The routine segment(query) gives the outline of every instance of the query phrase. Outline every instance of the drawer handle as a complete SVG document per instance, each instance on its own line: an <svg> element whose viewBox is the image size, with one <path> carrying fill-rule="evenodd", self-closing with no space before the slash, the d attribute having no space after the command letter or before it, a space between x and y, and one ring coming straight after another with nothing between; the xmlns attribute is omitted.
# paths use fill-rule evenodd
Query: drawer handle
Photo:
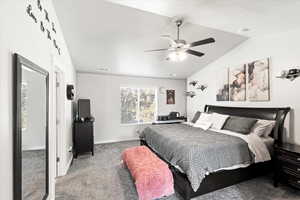
<svg viewBox="0 0 300 200"><path fill-rule="evenodd" d="M300 158L297 158L297 161L300 161Z"/></svg>

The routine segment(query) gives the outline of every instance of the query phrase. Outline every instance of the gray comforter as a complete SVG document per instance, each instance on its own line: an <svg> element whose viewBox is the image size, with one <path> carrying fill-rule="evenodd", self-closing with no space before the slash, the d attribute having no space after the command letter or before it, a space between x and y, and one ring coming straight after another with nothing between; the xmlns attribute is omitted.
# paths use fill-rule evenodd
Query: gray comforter
<svg viewBox="0 0 300 200"><path fill-rule="evenodd" d="M167 161L174 166L178 166L187 176L194 191L197 191L202 181L207 173L213 172L219 169L231 167L240 164L249 164L254 160L253 155L250 151L246 142L239 138L207 130L207 131L182 124L174 124L170 125L155 125L144 128L140 133L140 138L146 141L149 146Z"/></svg>

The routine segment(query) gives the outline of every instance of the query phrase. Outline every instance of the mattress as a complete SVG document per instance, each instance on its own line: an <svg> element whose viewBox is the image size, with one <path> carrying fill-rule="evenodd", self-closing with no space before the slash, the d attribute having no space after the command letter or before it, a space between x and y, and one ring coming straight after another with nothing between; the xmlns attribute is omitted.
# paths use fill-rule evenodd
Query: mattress
<svg viewBox="0 0 300 200"><path fill-rule="evenodd" d="M265 144L271 156L272 154L273 156L273 149L274 139L271 137L261 137L262 142ZM245 164L232 165L234 166L224 168L220 168L213 171L214 172L216 172L224 170L232 170L241 168L245 168L251 165L251 163L246 163L248 164L243 163ZM181 173L184 173L182 169L177 165L173 166L178 169ZM207 172L206 171L206 175L208 175L211 173Z"/></svg>
<svg viewBox="0 0 300 200"><path fill-rule="evenodd" d="M255 138L248 138L247 136L239 137L229 132L219 133L213 130L205 130L181 124L172 124L170 125L155 125L146 127L140 134L140 138L146 141L149 146L155 151L165 160L174 166L178 165L187 176L194 191L196 191L205 177L206 173L210 173L216 170L242 164L250 164L259 161L264 160L264 154L256 150L257 143L261 143L261 141L252 140ZM266 148L264 143L262 147Z"/></svg>
<svg viewBox="0 0 300 200"><path fill-rule="evenodd" d="M221 170L245 167L253 163L263 162L271 159L268 149L262 140L257 135L245 135L224 130L212 130L214 129L205 130L181 124L173 124L169 125L161 125L147 126L144 130L140 132L140 138L146 141L149 146L166 161L174 166L178 167L182 172L186 174L194 191L196 191L207 174Z"/></svg>
<svg viewBox="0 0 300 200"><path fill-rule="evenodd" d="M266 146L271 156L272 154L273 156L273 149L274 139L270 137L261 137L261 139ZM250 166L252 164L238 164L240 165L235 165L231 167L225 168L221 168L215 171L215 172L225 170L232 170L236 169L243 168Z"/></svg>

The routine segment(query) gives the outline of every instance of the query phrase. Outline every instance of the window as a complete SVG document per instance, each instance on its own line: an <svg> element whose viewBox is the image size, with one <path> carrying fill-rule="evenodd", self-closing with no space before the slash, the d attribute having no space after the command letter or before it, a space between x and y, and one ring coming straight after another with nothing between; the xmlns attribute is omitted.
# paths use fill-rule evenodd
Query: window
<svg viewBox="0 0 300 200"><path fill-rule="evenodd" d="M121 89L120 87L121 97L121 123L124 124L131 124L148 123L154 121L156 118L156 110L157 102L156 104L157 94L156 89L150 88L136 88L122 87Z"/></svg>

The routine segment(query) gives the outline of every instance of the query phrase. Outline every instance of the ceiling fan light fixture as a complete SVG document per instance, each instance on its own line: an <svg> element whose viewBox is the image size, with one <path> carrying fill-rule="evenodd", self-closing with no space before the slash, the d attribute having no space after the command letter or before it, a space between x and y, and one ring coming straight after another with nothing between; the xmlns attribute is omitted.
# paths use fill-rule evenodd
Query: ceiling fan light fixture
<svg viewBox="0 0 300 200"><path fill-rule="evenodd" d="M169 60L173 61L174 62L180 62L186 59L187 57L187 53L184 51L175 51L171 52L168 56Z"/></svg>
<svg viewBox="0 0 300 200"><path fill-rule="evenodd" d="M201 40L190 43L187 43L186 40L180 39L180 27L183 23L182 19L181 19L174 21L176 22L177 30L177 37L174 41L169 35L164 35L160 36L162 37L169 40L170 42L169 47L167 48L157 49L144 51L147 52L153 52L166 51L170 52L167 56L166 60L170 60L175 62L179 62L184 60L187 58L187 54L199 57L201 57L205 55L204 53L190 49L191 48L199 46L208 44L216 42L215 41L215 39L211 37L206 39Z"/></svg>

